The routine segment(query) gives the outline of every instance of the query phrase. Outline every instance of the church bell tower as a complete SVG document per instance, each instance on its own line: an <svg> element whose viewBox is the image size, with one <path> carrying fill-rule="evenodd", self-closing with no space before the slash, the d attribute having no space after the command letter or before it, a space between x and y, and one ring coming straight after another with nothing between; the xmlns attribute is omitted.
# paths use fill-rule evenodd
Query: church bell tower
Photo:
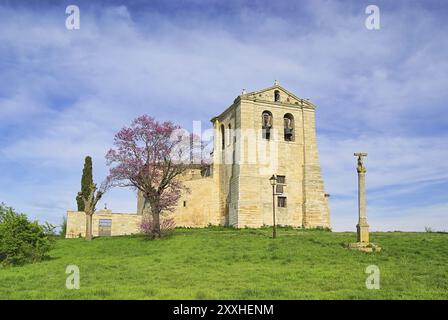
<svg viewBox="0 0 448 320"><path fill-rule="evenodd" d="M224 112L212 119L214 130L213 177L217 185L220 223L237 227L259 227L265 225L272 225L272 188L268 180L274 173L277 177L275 203L277 215L277 224L298 227L313 228L317 227L330 228L330 215L328 201L328 196L325 192L318 155L315 124L315 114L316 106L309 101L298 97L281 86L276 81L272 87L248 93L244 90Z"/></svg>

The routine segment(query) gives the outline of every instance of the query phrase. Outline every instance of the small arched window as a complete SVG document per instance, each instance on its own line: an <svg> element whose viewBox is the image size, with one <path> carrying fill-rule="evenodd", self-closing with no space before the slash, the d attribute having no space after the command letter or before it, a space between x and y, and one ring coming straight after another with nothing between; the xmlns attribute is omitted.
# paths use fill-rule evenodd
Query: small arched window
<svg viewBox="0 0 448 320"><path fill-rule="evenodd" d="M221 125L220 129L221 133L221 144L223 150L225 147L225 140L224 125Z"/></svg>
<svg viewBox="0 0 448 320"><path fill-rule="evenodd" d="M227 139L228 137L227 145L231 146L229 145L231 145L232 137L232 133L231 124L229 124L228 127L228 132Z"/></svg>
<svg viewBox="0 0 448 320"><path fill-rule="evenodd" d="M288 113L286 114L285 114L283 119L284 121L284 140L287 141L294 141L294 118L292 114Z"/></svg>
<svg viewBox="0 0 448 320"><path fill-rule="evenodd" d="M263 111L262 116L262 138L265 139L269 140L270 138L270 134L272 127L273 120L272 119L272 113L268 111Z"/></svg>
<svg viewBox="0 0 448 320"><path fill-rule="evenodd" d="M280 92L279 90L275 90L274 93L274 101L276 102L280 102Z"/></svg>

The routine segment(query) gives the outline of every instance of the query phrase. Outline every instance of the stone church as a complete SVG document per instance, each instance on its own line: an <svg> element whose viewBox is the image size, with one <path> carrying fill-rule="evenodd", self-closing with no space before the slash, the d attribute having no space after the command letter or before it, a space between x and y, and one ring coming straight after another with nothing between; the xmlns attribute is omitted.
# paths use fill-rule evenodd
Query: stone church
<svg viewBox="0 0 448 320"><path fill-rule="evenodd" d="M204 165L192 164L181 178L190 191L183 194L174 212L169 214L174 218L177 226L194 227L204 227L210 225L219 225L232 226L239 228L273 225L273 202L276 210L276 223L280 225L309 228L330 228L329 195L325 193L318 155L315 127L315 105L308 100L300 98L279 85L277 80L272 87L249 93L244 90L226 110L211 119L214 133L212 163L204 171ZM93 217L93 235L118 235L138 233L139 223L144 212L143 198L138 195L137 213L113 213L109 210L100 210ZM76 237L85 235L85 216L83 212L67 211L67 237ZM274 188L269 180L275 174L277 183Z"/></svg>

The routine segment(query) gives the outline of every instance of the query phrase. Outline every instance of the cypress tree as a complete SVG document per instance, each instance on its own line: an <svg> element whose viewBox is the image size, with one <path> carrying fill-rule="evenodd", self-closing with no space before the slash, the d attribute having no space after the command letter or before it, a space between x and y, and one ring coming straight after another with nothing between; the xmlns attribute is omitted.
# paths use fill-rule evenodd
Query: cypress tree
<svg viewBox="0 0 448 320"><path fill-rule="evenodd" d="M81 192L79 192L76 198L77 202L78 211L84 211L85 207L83 199L88 197L90 193L90 189L93 185L92 164L92 159L89 155L85 159L82 177L81 182Z"/></svg>

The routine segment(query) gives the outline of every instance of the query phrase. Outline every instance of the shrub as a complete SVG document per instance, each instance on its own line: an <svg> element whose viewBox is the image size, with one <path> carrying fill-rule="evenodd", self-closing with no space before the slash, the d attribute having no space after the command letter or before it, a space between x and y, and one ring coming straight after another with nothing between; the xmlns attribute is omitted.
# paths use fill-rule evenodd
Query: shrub
<svg viewBox="0 0 448 320"><path fill-rule="evenodd" d="M156 234L154 234L153 229L154 225L153 224L153 220L151 215L144 215L140 224L140 231L146 236L151 239L152 239L156 238ZM175 222L173 218L168 218L164 219L162 218L160 222L160 227L161 237L166 236L170 234L174 231L175 226Z"/></svg>
<svg viewBox="0 0 448 320"><path fill-rule="evenodd" d="M51 234L55 228L48 223L43 226L39 225L37 221L32 222L28 220L26 215L15 212L13 208L7 206L1 202L0 207L0 264L4 266L9 265L20 265L25 263L38 261L44 259L51 248L53 243Z"/></svg>

